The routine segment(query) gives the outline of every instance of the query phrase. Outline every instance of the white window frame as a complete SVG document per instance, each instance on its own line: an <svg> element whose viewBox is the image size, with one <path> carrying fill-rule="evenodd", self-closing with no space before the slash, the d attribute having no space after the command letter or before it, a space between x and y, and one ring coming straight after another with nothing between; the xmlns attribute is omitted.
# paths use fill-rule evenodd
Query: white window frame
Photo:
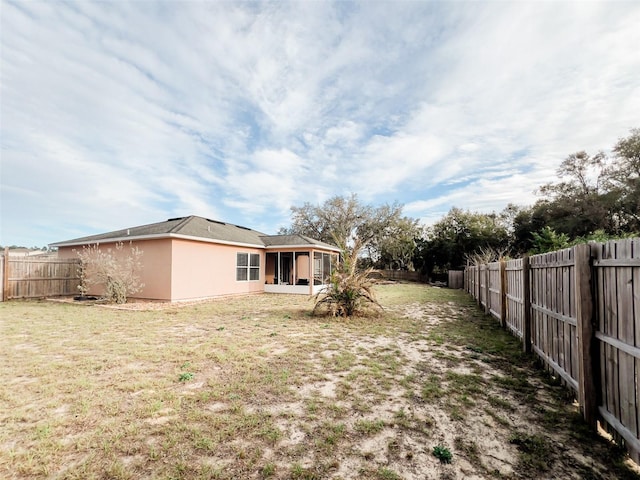
<svg viewBox="0 0 640 480"><path fill-rule="evenodd" d="M236 257L236 282L256 282L260 280L260 253L244 252L237 252ZM244 258L244 262L241 262L240 258ZM241 263L246 263L246 265L241 265ZM240 276L244 276L246 278L240 278ZM244 275L240 274L244 271Z"/></svg>

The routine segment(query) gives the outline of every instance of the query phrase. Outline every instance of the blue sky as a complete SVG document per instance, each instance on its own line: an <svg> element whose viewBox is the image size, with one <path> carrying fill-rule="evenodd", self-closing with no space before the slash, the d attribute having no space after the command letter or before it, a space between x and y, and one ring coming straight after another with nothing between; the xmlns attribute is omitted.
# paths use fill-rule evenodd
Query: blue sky
<svg viewBox="0 0 640 480"><path fill-rule="evenodd" d="M606 150L640 124L640 7L638 2L255 2L0 2L1 244L42 245L71 238L193 214L248 226L271 234L290 222L290 206L356 193L363 202L375 205L397 201L405 205L404 213L429 225L454 206L479 211L502 210L508 203L533 204L535 188L554 179L557 165L572 152Z"/></svg>

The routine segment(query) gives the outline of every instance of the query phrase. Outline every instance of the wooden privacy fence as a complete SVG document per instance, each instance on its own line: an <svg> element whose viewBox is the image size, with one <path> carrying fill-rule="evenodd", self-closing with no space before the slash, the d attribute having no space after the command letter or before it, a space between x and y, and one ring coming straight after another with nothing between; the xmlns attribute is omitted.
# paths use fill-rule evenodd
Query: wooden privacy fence
<svg viewBox="0 0 640 480"><path fill-rule="evenodd" d="M523 349L538 356L549 370L555 372L566 386L573 389L585 419L594 428L598 420L620 443L625 445L634 461L640 462L640 238L599 243L585 244L554 252L470 267L465 270L464 287L489 314L500 320L502 325L522 341Z"/></svg>
<svg viewBox="0 0 640 480"><path fill-rule="evenodd" d="M54 257L15 257L4 254L0 258L0 275L2 287L2 301L21 298L41 298L51 296L77 295L80 282L79 273L79 267L80 263L78 259L61 259Z"/></svg>
<svg viewBox="0 0 640 480"><path fill-rule="evenodd" d="M420 273L415 271L395 270L377 270L378 273L383 277L387 279L394 280L408 281L421 282L426 282L427 278Z"/></svg>

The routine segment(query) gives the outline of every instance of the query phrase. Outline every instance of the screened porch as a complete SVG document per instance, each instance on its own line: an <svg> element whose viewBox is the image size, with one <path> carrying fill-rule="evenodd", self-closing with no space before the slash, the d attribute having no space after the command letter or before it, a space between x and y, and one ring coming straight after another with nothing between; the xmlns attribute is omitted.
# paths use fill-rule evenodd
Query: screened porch
<svg viewBox="0 0 640 480"><path fill-rule="evenodd" d="M292 251L279 251L267 252L265 262L265 292L274 293L313 294L317 293L329 283L330 276L338 261L338 254L312 250Z"/></svg>

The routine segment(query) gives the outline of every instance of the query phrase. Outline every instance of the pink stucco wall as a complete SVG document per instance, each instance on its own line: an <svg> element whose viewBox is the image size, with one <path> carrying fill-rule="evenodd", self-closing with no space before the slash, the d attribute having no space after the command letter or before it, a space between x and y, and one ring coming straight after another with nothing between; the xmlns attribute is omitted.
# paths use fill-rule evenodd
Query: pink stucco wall
<svg viewBox="0 0 640 480"><path fill-rule="evenodd" d="M262 292L264 288L264 265L265 257L263 249L207 243L188 240L174 239L172 251L172 300L176 301L211 297L225 295L233 295ZM256 281L236 281L236 253L255 253L260 255L260 278Z"/></svg>
<svg viewBox="0 0 640 480"><path fill-rule="evenodd" d="M139 298L161 300L171 300L171 262L172 252L171 239L153 239L130 242L132 246L136 246L143 251L142 259L143 267L140 273L141 280L144 285L143 290L134 297ZM64 258L77 258L77 251L82 251L82 245L73 247L59 247L58 256ZM104 286L98 285L91 289L89 294L100 295L104 292ZM100 249L104 251L110 248L115 252L115 243L100 243ZM126 242L120 254L127 255L130 245Z"/></svg>

